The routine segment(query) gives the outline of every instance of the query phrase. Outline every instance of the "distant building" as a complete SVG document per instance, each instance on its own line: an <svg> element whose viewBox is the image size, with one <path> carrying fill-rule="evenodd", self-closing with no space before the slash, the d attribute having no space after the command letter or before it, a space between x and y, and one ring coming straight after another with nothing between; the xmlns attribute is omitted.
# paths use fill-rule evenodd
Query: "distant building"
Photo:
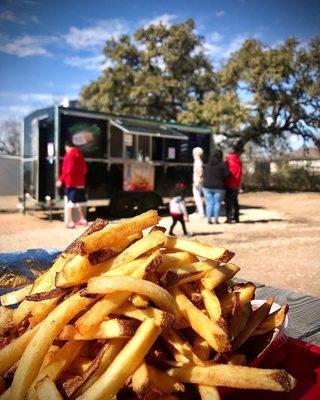
<svg viewBox="0 0 320 400"><path fill-rule="evenodd" d="M296 168L304 168L313 173L320 174L320 150L316 147L308 148L296 151L291 152L287 154L283 155L282 160L287 162L289 167ZM274 160L270 162L270 172L275 173L279 170L279 160Z"/></svg>

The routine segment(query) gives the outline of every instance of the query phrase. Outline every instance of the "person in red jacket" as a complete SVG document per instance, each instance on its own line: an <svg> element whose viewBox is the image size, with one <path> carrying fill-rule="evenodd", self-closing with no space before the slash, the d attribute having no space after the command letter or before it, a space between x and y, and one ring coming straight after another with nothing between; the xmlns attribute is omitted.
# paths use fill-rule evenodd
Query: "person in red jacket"
<svg viewBox="0 0 320 400"><path fill-rule="evenodd" d="M85 188L85 179L87 172L87 166L82 153L76 146L75 148L71 141L65 141L65 153L61 168L61 174L56 183L57 187L65 186L68 200L67 207L67 228L75 228L75 223L73 219L72 209L76 206L80 215L80 220L76 222L79 225L87 225L87 220L86 220L83 207L86 205L87 200Z"/></svg>
<svg viewBox="0 0 320 400"><path fill-rule="evenodd" d="M241 186L242 174L242 163L236 150L231 148L227 153L226 160L226 164L230 173L229 177L226 181L226 193L225 198L226 212L227 218L226 223L232 223L233 219L237 224L239 221L239 209L238 196L239 190Z"/></svg>

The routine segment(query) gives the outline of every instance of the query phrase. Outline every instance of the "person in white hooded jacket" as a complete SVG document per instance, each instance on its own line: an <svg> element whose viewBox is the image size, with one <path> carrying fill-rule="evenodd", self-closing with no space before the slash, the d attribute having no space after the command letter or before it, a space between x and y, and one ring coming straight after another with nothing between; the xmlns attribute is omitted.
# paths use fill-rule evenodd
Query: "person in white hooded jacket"
<svg viewBox="0 0 320 400"><path fill-rule="evenodd" d="M204 207L202 199L202 189L204 176L203 169L203 163L202 158L204 153L201 147L195 147L192 152L194 161L193 166L193 187L192 185L193 195L196 207L196 211L194 215L202 219L205 215L204 212Z"/></svg>

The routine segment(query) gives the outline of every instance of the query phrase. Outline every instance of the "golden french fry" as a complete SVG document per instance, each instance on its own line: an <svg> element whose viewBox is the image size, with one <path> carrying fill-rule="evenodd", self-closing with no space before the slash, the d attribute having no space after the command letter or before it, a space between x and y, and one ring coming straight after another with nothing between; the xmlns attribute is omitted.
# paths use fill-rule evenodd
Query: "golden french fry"
<svg viewBox="0 0 320 400"><path fill-rule="evenodd" d="M149 301L147 297L139 294L134 294L131 299L132 304L137 308L144 309L148 307Z"/></svg>
<svg viewBox="0 0 320 400"><path fill-rule="evenodd" d="M138 279L131 276L124 276L106 277L100 276L102 277L91 278L88 283L87 289L88 293L99 294L113 293L115 292L124 291L141 294L149 298L157 305L162 308L167 312L175 316L178 321L182 319L181 313L170 293L161 287L152 282L141 279Z"/></svg>
<svg viewBox="0 0 320 400"><path fill-rule="evenodd" d="M37 399L40 400L63 400L63 398L57 389L55 384L49 377L45 377L39 382L38 383L36 387Z"/></svg>
<svg viewBox="0 0 320 400"><path fill-rule="evenodd" d="M145 362L142 362L142 363L136 370L132 375L132 388L133 390L139 397L144 395L148 390L150 386L150 381L148 368Z"/></svg>
<svg viewBox="0 0 320 400"><path fill-rule="evenodd" d="M230 345L227 333L225 329L220 325L213 321L192 304L192 302L177 288L173 288L172 291L173 296L180 310L184 316L190 324L194 331L195 331L209 343L212 348L219 352L224 352L230 350Z"/></svg>
<svg viewBox="0 0 320 400"><path fill-rule="evenodd" d="M30 341L32 339L39 327L39 325L33 328L28 330L21 335L17 338L12 340L10 343L0 350L0 374L3 374L19 360L24 352Z"/></svg>
<svg viewBox="0 0 320 400"><path fill-rule="evenodd" d="M88 369L92 362L92 359L90 358L79 356L71 363L67 369L67 371L71 373L76 375L80 375L82 374Z"/></svg>
<svg viewBox="0 0 320 400"><path fill-rule="evenodd" d="M229 356L228 364L237 365L246 365L246 356L242 354L234 354Z"/></svg>
<svg viewBox="0 0 320 400"><path fill-rule="evenodd" d="M198 385L198 389L201 399L202 400L220 400L221 398L219 392L217 388L213 386L212 387L203 385Z"/></svg>
<svg viewBox="0 0 320 400"><path fill-rule="evenodd" d="M185 363L190 361L196 365L204 365L204 364L194 351L192 347L177 331L172 328L163 331L162 336L175 350L184 357L177 358L176 357L177 361L181 361Z"/></svg>
<svg viewBox="0 0 320 400"><path fill-rule="evenodd" d="M150 211L128 220L121 223L120 224L108 225L103 229L99 231L85 237L81 239L82 245L82 249L83 253L87 254L98 250L111 247L123 238L141 231L158 223L160 219L156 211L150 209Z"/></svg>
<svg viewBox="0 0 320 400"><path fill-rule="evenodd" d="M0 296L0 301L2 306L8 306L16 304L21 302L31 291L33 287L33 283L20 289L4 294Z"/></svg>
<svg viewBox="0 0 320 400"><path fill-rule="evenodd" d="M96 381L93 385L86 390L77 400L100 400L98 399L110 400L114 398L114 397L130 375L135 371L142 362L145 356L159 335L161 330L152 319L145 319L136 332L135 336L127 343L107 369Z"/></svg>
<svg viewBox="0 0 320 400"><path fill-rule="evenodd" d="M106 318L109 314L113 312L125 302L131 296L132 292L121 292L116 293L112 293L105 296L99 301L88 311L81 317L77 320L75 324L80 332L84 332L91 329L94 326L98 324ZM146 273L153 269L158 264L160 252L156 249L149 257L141 259L140 265L131 273L132 277L140 278L144 277ZM129 273L129 270L124 272L125 273Z"/></svg>
<svg viewBox="0 0 320 400"><path fill-rule="evenodd" d="M148 251L149 251L161 245L165 240L165 236L163 232L157 230L152 232L148 235L137 241L117 256L113 267L116 267L122 264L132 261Z"/></svg>
<svg viewBox="0 0 320 400"><path fill-rule="evenodd" d="M54 340L65 325L78 313L92 302L92 300L81 296L77 293L67 299L56 307L54 311L50 313L48 317L41 323L39 328L34 335L25 350L21 358L12 383L10 395L16 400L24 400L28 390L33 381L37 376L45 355Z"/></svg>
<svg viewBox="0 0 320 400"><path fill-rule="evenodd" d="M171 236L166 236L165 246L168 248L186 251L195 255L210 259L215 261L222 262L228 262L234 255L234 253L230 251L220 247L216 247L212 246L202 243L197 240L191 240L173 237Z"/></svg>
<svg viewBox="0 0 320 400"><path fill-rule="evenodd" d="M152 318L156 321L154 322L163 329L167 328L174 322L174 317L170 314L162 310L152 307L148 307L144 309L138 309L132 304L128 302L124 304L119 308L115 310L115 314L123 315L130 318L134 318L141 321L145 320L147 318Z"/></svg>
<svg viewBox="0 0 320 400"><path fill-rule="evenodd" d="M247 323L249 318L252 311L251 304L249 303L245 303L247 304L240 305L235 314L230 317L228 321L229 332L229 336L231 340L232 340L239 335L239 333L243 330Z"/></svg>
<svg viewBox="0 0 320 400"><path fill-rule="evenodd" d="M192 254L188 252L183 252L177 251L179 252L171 253L164 253L163 256L163 261L162 265L156 270L160 273L165 273L168 269L172 268L176 268L185 265L193 263L198 261L198 259Z"/></svg>
<svg viewBox="0 0 320 400"><path fill-rule="evenodd" d="M210 317L213 321L219 321L221 318L222 313L221 308L220 302L214 291L211 291L207 289L201 284L200 283L199 287L202 298L207 311Z"/></svg>
<svg viewBox="0 0 320 400"><path fill-rule="evenodd" d="M0 309L0 336L6 333L6 331L10 330L10 329L13 325L13 310L7 307L1 306Z"/></svg>
<svg viewBox="0 0 320 400"><path fill-rule="evenodd" d="M27 397L28 400L37 400L37 394L36 389L37 385L40 381L46 377L48 377L55 382L62 372L66 370L68 367L80 353L83 346L84 342L69 341L61 348L57 351L54 357L50 363L40 371L28 390Z"/></svg>
<svg viewBox="0 0 320 400"><path fill-rule="evenodd" d="M211 386L222 386L243 389L258 389L285 392L290 391L295 385L295 379L283 370L269 369L261 369L243 366L217 364L208 367L194 366L187 366L179 368L175 368L168 371L168 374L173 377L182 382Z"/></svg>
<svg viewBox="0 0 320 400"><path fill-rule="evenodd" d="M223 264L207 272L205 276L201 279L201 282L206 289L211 290L215 288L220 284L223 282L228 280L234 276L240 269L239 267L234 264L230 263L226 263L228 264Z"/></svg>
<svg viewBox="0 0 320 400"><path fill-rule="evenodd" d="M254 297L256 287L255 286L252 282L250 282L243 284L239 284L232 286L232 293L228 293L222 297L220 299L221 306L223 313L223 315L227 315L231 310L233 306L233 294L235 293L239 293L239 303L241 307L244 304L249 303Z"/></svg>
<svg viewBox="0 0 320 400"><path fill-rule="evenodd" d="M187 264L179 267L169 268L161 278L161 282L164 287L168 287L176 285L182 285L193 281L198 280L204 276L209 271L217 265L217 263L213 261L204 261L202 262L196 262L191 264Z"/></svg>
<svg viewBox="0 0 320 400"><path fill-rule="evenodd" d="M274 298L270 298L261 306L256 310L251 313L248 319L247 323L243 329L235 339L233 340L232 345L233 350L237 349L250 337L257 327L266 317L269 313L271 307L274 301Z"/></svg>
<svg viewBox="0 0 320 400"><path fill-rule="evenodd" d="M263 320L258 326L253 333L253 336L263 334L273 330L274 329L281 326L284 323L287 312L288 314L288 309L289 309L288 305L283 305L280 309L272 313Z"/></svg>
<svg viewBox="0 0 320 400"><path fill-rule="evenodd" d="M163 372L154 367L148 364L147 369L149 373L149 379L151 382L153 387L154 387L164 394L169 394L173 392L183 392L184 390L184 386L176 380L171 377L165 372Z"/></svg>
<svg viewBox="0 0 320 400"><path fill-rule="evenodd" d="M118 319L114 318L106 321L104 321L97 325L88 332L84 334L80 333L74 325L66 325L62 330L59 336L59 340L84 340L105 339L118 338L122 337L125 338L129 338L133 336L137 328L137 324L135 320L130 320Z"/></svg>

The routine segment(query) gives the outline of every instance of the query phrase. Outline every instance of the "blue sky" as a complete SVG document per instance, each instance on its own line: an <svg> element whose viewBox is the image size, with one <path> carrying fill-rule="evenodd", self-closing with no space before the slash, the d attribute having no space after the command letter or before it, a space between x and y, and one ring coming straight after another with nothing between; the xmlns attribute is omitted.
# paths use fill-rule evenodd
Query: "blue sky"
<svg viewBox="0 0 320 400"><path fill-rule="evenodd" d="M0 120L10 115L22 116L39 107L54 103L65 97L76 98L82 86L99 76L103 67L102 47L106 39L126 33L133 33L138 27L162 20L165 23L181 22L190 17L195 19L198 33L206 37L205 49L215 65L219 64L233 51L237 50L247 37L256 37L270 45L275 45L289 36L296 36L301 42L305 42L320 33L320 3L316 0L231 0L224 1L212 0L159 0L155 1L125 0L110 1L96 0L87 1L81 0L0 0Z"/></svg>

